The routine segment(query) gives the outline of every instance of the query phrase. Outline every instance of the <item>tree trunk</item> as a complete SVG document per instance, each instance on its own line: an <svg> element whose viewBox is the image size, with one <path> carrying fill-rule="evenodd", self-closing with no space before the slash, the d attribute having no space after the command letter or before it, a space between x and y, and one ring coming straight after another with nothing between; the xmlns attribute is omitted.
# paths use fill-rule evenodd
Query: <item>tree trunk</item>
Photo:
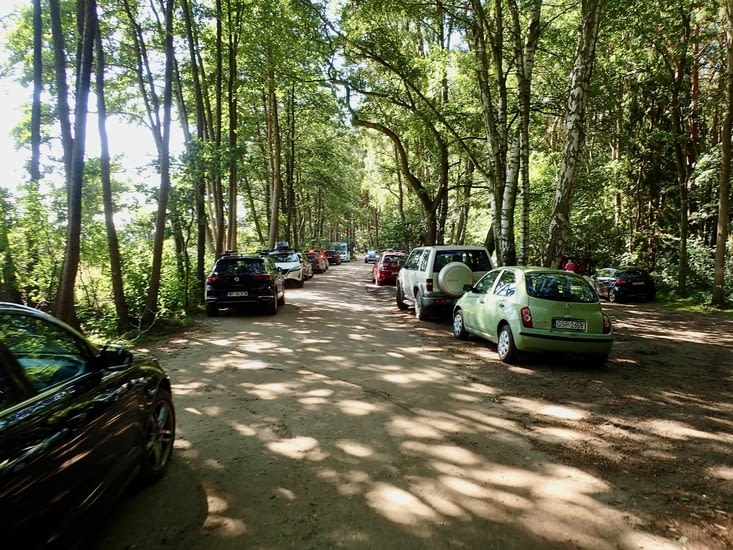
<svg viewBox="0 0 733 550"><path fill-rule="evenodd" d="M581 22L574 64L570 77L570 90L565 125L566 133L564 153L558 174L553 209L548 230L548 236L543 253L543 265L547 267L559 267L563 253L568 232L573 194L577 182L585 136L584 125L585 109L595 56L595 52L604 0L581 0Z"/></svg>
<svg viewBox="0 0 733 550"><path fill-rule="evenodd" d="M120 335L130 329L128 309L124 294L122 275L122 269L117 232L114 223L114 209L112 191L109 146L106 125L107 114L106 109L104 77L105 61L100 32L96 34L95 40L96 52L96 89L98 116L98 126L100 141L100 151L101 177L105 223L110 261L110 269L114 303L117 316L117 328Z"/></svg>
<svg viewBox="0 0 733 550"><path fill-rule="evenodd" d="M267 102L267 137L271 179L270 204L270 225L268 237L268 245L270 249L274 248L279 236L279 208L283 190L282 175L281 142L278 114L277 98L274 86L274 74L270 73L268 79Z"/></svg>
<svg viewBox="0 0 733 550"><path fill-rule="evenodd" d="M71 170L67 173L68 219L65 253L59 289L55 305L54 312L58 318L72 325L77 325L74 298L75 284L80 260L82 204L82 192L84 176L85 137L92 66L92 57L96 27L96 4L94 0L83 0L78 3L77 16L78 35L80 42L77 48L75 109L74 122L74 137L71 146L64 145L65 158L70 151L70 157L65 163ZM63 54L63 37L54 32L54 40L57 57ZM67 98L59 96L60 103L66 103ZM59 20L57 31L61 28ZM58 65L55 70L62 70Z"/></svg>
<svg viewBox="0 0 733 550"><path fill-rule="evenodd" d="M726 0L725 4L726 22L726 56L727 60L725 78L726 101L724 118L722 126L722 152L720 176L719 202L716 238L715 260L712 305L722 308L725 304L725 279L726 249L729 233L728 228L730 211L729 206L731 170L731 133L733 129L733 0Z"/></svg>
<svg viewBox="0 0 733 550"><path fill-rule="evenodd" d="M165 4L165 64L163 102L163 118L162 127L158 128L160 147L158 151L160 167L160 185L153 246L153 254L150 278L150 283L141 322L146 325L152 325L158 312L158 294L160 286L160 276L162 268L162 256L166 223L168 202L170 191L170 153L169 149L171 120L173 57L173 8L174 0L167 0ZM155 92L151 86L151 96Z"/></svg>

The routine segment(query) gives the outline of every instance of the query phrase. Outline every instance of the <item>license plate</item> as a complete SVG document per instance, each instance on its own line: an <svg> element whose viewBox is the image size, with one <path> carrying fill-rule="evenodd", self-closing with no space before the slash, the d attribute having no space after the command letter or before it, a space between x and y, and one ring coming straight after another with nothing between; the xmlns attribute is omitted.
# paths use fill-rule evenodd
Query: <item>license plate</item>
<svg viewBox="0 0 733 550"><path fill-rule="evenodd" d="M570 330L582 331L586 330L586 321L582 320L553 319L553 328L559 329Z"/></svg>
<svg viewBox="0 0 733 550"><path fill-rule="evenodd" d="M644 285L644 282L642 281L638 281L636 282L632 282L632 285L635 286L640 286Z"/></svg>
<svg viewBox="0 0 733 550"><path fill-rule="evenodd" d="M248 296L248 292L246 291L233 291L227 293L227 296L232 297L239 297Z"/></svg>

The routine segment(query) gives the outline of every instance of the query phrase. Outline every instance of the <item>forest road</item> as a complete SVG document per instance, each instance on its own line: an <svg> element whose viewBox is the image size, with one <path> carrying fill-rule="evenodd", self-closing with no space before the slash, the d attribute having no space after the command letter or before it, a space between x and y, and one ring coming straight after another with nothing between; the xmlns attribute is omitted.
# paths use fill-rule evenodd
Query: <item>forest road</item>
<svg viewBox="0 0 733 550"><path fill-rule="evenodd" d="M603 304L614 320L617 336L608 366L597 371L564 358L536 357L511 366L499 362L494 345L474 340L459 342L452 337L449 322L420 322L394 305L394 287L375 287L371 282L371 265L355 262L334 267L306 282L304 289L287 289L287 303L275 316L247 313L200 319L191 328L156 343L150 350L171 373L178 425L175 455L167 476L153 487L129 491L88 544L91 549L377 549L720 549L733 547L733 322L718 317L676 314L647 303Z"/></svg>

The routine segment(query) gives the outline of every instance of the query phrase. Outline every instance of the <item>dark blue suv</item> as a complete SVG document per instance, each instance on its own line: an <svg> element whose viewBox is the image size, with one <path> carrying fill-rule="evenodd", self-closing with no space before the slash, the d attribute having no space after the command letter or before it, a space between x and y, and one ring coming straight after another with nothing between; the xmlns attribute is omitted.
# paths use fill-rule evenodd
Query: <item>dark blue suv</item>
<svg viewBox="0 0 733 550"><path fill-rule="evenodd" d="M284 280L283 276L270 256L250 255L244 255L228 252L219 257L216 261L206 281L206 316L217 316L221 307L255 306L263 308L269 314L277 314L278 306L285 304Z"/></svg>

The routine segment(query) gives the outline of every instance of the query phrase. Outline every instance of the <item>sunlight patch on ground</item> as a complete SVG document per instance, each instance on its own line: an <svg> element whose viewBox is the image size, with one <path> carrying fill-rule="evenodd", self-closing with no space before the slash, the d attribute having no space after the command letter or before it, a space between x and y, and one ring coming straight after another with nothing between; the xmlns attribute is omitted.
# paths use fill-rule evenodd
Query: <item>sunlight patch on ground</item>
<svg viewBox="0 0 733 550"><path fill-rule="evenodd" d="M284 395L293 393L297 385L288 383L273 383L258 385L246 383L242 383L240 386L249 393L256 396L261 399L266 400L274 400L279 398Z"/></svg>
<svg viewBox="0 0 733 550"><path fill-rule="evenodd" d="M712 434L695 429L684 423L666 419L655 419L657 420L644 421L640 422L638 427L658 436L668 438L680 440L695 439L699 439L722 440L723 438Z"/></svg>
<svg viewBox="0 0 733 550"><path fill-rule="evenodd" d="M411 454L432 457L451 464L463 465L463 466L476 464L480 462L480 458L474 453L456 445L432 445L414 441L405 441L401 446L402 451L407 451Z"/></svg>
<svg viewBox="0 0 733 550"><path fill-rule="evenodd" d="M301 460L305 459L315 461L321 461L329 456L320 449L317 439L310 437L302 436L268 443L267 448L276 453L295 460Z"/></svg>
<svg viewBox="0 0 733 550"><path fill-rule="evenodd" d="M349 440L343 440L335 443L335 445L345 453L349 455L361 458L371 457L374 453L373 449L361 443Z"/></svg>
<svg viewBox="0 0 733 550"><path fill-rule="evenodd" d="M375 484L366 496L367 504L379 514L396 523L404 525L416 526L420 523L427 520L436 523L440 520L440 516L430 507L410 493L390 484L380 482Z"/></svg>
<svg viewBox="0 0 733 550"><path fill-rule="evenodd" d="M416 421L413 417L395 416L386 426L386 431L396 437L416 437L430 439L436 439L442 437L442 432L433 427L428 425L421 421Z"/></svg>
<svg viewBox="0 0 733 550"><path fill-rule="evenodd" d="M343 400L338 402L338 406L343 413L352 416L364 416L382 411L383 407L378 407L374 404L363 401L353 400Z"/></svg>
<svg viewBox="0 0 733 550"><path fill-rule="evenodd" d="M722 480L729 481L733 481L733 467L725 465L718 465L720 466L710 467L706 470L711 476Z"/></svg>
<svg viewBox="0 0 733 550"><path fill-rule="evenodd" d="M541 408L538 412L538 414L564 419L576 421L588 417L588 412L577 409L562 406L550 405Z"/></svg>

